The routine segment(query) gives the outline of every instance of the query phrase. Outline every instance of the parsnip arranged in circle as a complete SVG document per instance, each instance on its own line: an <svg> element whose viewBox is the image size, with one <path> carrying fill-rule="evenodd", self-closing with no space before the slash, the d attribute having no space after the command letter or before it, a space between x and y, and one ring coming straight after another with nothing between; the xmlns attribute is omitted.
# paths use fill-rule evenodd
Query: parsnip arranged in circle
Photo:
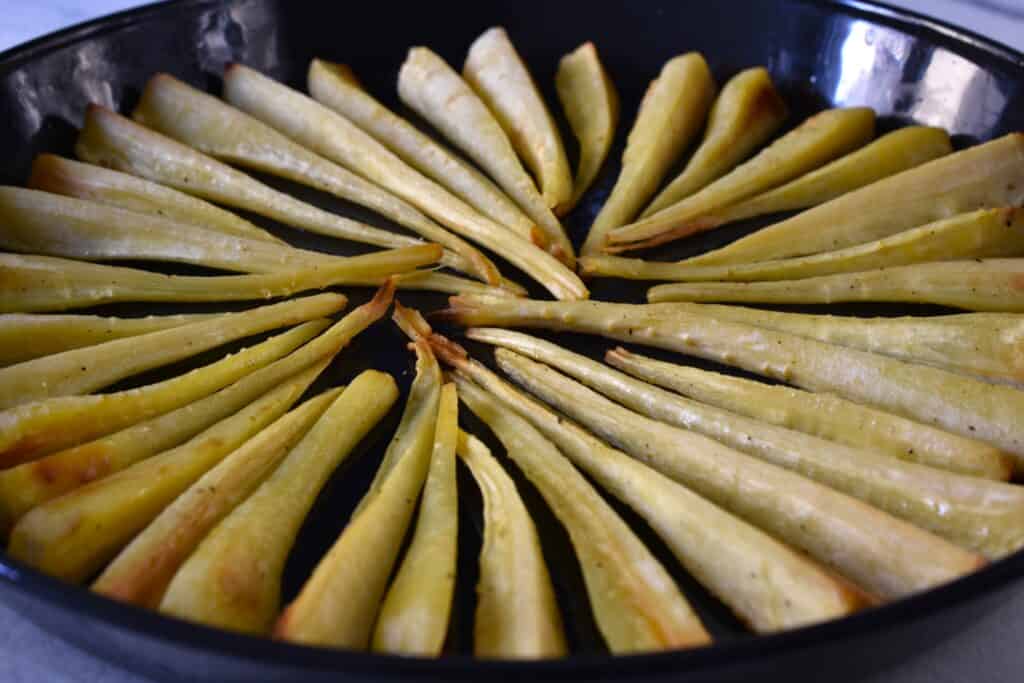
<svg viewBox="0 0 1024 683"><path fill-rule="evenodd" d="M415 47L410 50L399 72L398 93L403 102L430 123L490 175L535 223L544 234L546 242L540 246L547 247L560 259L570 266L574 264L573 250L563 228L546 203L520 162L508 137L485 104L463 79L440 57L426 47Z"/></svg>
<svg viewBox="0 0 1024 683"><path fill-rule="evenodd" d="M92 201L165 218L180 223L186 223L232 235L283 245L287 243L239 216L202 199L137 176L96 165L84 163L50 154L41 154L35 158L27 184L29 188Z"/></svg>
<svg viewBox="0 0 1024 683"><path fill-rule="evenodd" d="M648 87L629 135L622 158L621 170L611 193L591 227L581 251L582 256L600 253L606 244L609 233L633 220L656 191L668 172L703 126L718 89L702 54L691 52L669 60Z"/></svg>
<svg viewBox="0 0 1024 683"><path fill-rule="evenodd" d="M533 242L544 239L536 225L507 195L482 173L423 133L417 128L382 105L363 89L348 66L319 59L313 59L308 70L307 86L313 98L340 114L374 138L411 166L470 205L483 215L508 228L522 237Z"/></svg>
<svg viewBox="0 0 1024 683"><path fill-rule="evenodd" d="M619 96L610 77L601 62L595 47L592 42L586 42L560 59L555 79L556 91L569 124L578 143L579 159L570 199L556 208L557 215L564 215L577 205L584 194L592 185L609 154L618 123L620 110Z"/></svg>
<svg viewBox="0 0 1024 683"><path fill-rule="evenodd" d="M89 346L108 341L172 328L210 318L216 314L153 315L136 318L124 318L83 314L32 314L10 313L0 315L0 366L7 365L73 349ZM31 339L31 344L26 344L25 339Z"/></svg>
<svg viewBox="0 0 1024 683"><path fill-rule="evenodd" d="M653 420L620 406L547 367L506 350L496 352L499 367L517 383L619 447L718 504L734 512L835 569L872 594L883 599L895 599L945 583L984 566L985 559L847 495L790 471L727 447L707 437Z"/></svg>
<svg viewBox="0 0 1024 683"><path fill-rule="evenodd" d="M888 302L934 304L972 311L995 312L1024 312L1024 258L991 258L923 263L789 280L754 282L713 282L677 283L658 285L648 290L648 301L652 303L671 302L737 302L792 304L818 304L844 302ZM1014 222L1004 223L1004 231L1013 232Z"/></svg>
<svg viewBox="0 0 1024 683"><path fill-rule="evenodd" d="M835 250L879 239L944 218L986 207L1018 207L1024 204L1024 133L1014 133L939 158L877 181L746 236L726 246L689 259L686 263L705 265L739 264L809 255Z"/></svg>
<svg viewBox="0 0 1024 683"><path fill-rule="evenodd" d="M767 70L763 67L755 67L740 72L727 81L711 108L704 138L682 172L662 190L639 216L646 218L688 197L724 175L765 143L781 126L789 114L788 107L776 89Z"/></svg>
<svg viewBox="0 0 1024 683"><path fill-rule="evenodd" d="M173 576L160 602L159 611L190 621L246 633L267 634L279 609L282 576L286 560L301 526L315 499L331 474L365 436L385 415L398 397L398 390L391 375L368 369L355 378L253 493L236 507L211 530Z"/></svg>
<svg viewBox="0 0 1024 683"><path fill-rule="evenodd" d="M467 357L459 346L434 340L436 352L448 363L457 368L455 379L475 382L550 438L570 460L610 493L634 509L667 544L680 563L754 631L764 633L809 624L845 615L866 604L865 595L811 560L748 523L718 507L649 466L613 448L539 401L527 396L480 363Z"/></svg>
<svg viewBox="0 0 1024 683"><path fill-rule="evenodd" d="M647 247L678 239L716 227L714 219L704 220L708 214L783 184L867 144L875 135L875 112L866 106L825 110L807 119L799 126L773 142L754 157L690 196L634 223L617 228L609 233L607 251L619 251Z"/></svg>
<svg viewBox="0 0 1024 683"><path fill-rule="evenodd" d="M506 134L513 147L535 179L545 203L557 214L561 214L572 195L573 181L559 131L527 67L503 27L493 27L478 36L470 46L463 66L462 75L466 82L484 102Z"/></svg>
<svg viewBox="0 0 1024 683"><path fill-rule="evenodd" d="M911 229L874 241L808 256L733 265L691 265L687 262L664 263L611 256L597 256L580 261L584 273L640 279L682 281L686 282L763 281L799 279L839 273L848 273L920 263L994 257L1024 256L1024 241L1020 238L1024 227L1024 209L1002 208L988 208L961 214Z"/></svg>
<svg viewBox="0 0 1024 683"><path fill-rule="evenodd" d="M538 489L568 533L580 564L596 621L611 652L621 654L696 647L709 644L712 639L669 573L625 523L551 442L524 419L504 406L471 381L459 381L459 397L498 437L510 458Z"/></svg>
<svg viewBox="0 0 1024 683"><path fill-rule="evenodd" d="M460 431L457 453L470 470L483 498L484 537L479 559L479 575L474 623L474 655L481 658L524 659L558 658L569 654L561 617L535 526L512 480L493 456L487 446L473 435Z"/></svg>
<svg viewBox="0 0 1024 683"><path fill-rule="evenodd" d="M0 410L55 397L87 394L136 374L190 357L230 342L263 332L333 314L345 306L346 298L336 294L322 294L260 307L244 312L230 313L182 326L68 351L16 364L0 369Z"/></svg>
<svg viewBox="0 0 1024 683"><path fill-rule="evenodd" d="M320 363L298 374L231 416L210 427L180 446L137 463L117 473L86 485L31 510L19 520L12 531L8 551L10 555L47 574L70 581L83 581L98 571L171 502L218 462L289 410L327 364Z"/></svg>
<svg viewBox="0 0 1024 683"><path fill-rule="evenodd" d="M117 555L90 587L93 591L121 601L156 609L176 571L213 527L251 494L322 415L344 389L336 388L323 393L292 410L263 429L202 476L169 505Z"/></svg>

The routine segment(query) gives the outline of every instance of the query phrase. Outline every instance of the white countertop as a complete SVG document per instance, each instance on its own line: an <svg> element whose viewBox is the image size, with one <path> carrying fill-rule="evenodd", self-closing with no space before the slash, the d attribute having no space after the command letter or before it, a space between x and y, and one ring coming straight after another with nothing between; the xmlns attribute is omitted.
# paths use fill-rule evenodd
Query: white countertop
<svg viewBox="0 0 1024 683"><path fill-rule="evenodd" d="M1021 679L1024 659L1019 636L1024 632L1024 592L1023 588L1001 605L992 615L945 643L941 648L916 656L910 652L905 663L896 669L874 677L865 683L1006 683ZM143 679L126 673L71 647L37 628L5 605L0 606L0 683L148 683ZM0 51L80 21L143 4L128 0L0 0ZM979 6L960 0L888 0L888 3L945 19L1024 51L1024 23L984 7L1002 5L1024 11L1024 0L984 0Z"/></svg>

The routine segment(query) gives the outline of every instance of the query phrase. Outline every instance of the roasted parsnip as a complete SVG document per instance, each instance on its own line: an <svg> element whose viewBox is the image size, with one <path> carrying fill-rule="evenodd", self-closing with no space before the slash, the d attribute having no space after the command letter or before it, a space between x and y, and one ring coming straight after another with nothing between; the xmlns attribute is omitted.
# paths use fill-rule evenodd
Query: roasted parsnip
<svg viewBox="0 0 1024 683"><path fill-rule="evenodd" d="M787 258L840 249L878 239L940 219L986 207L1014 207L1024 205L1024 133L1015 133L934 160L875 182L756 232L724 247L690 259L690 264L711 265L734 264Z"/></svg>
<svg viewBox="0 0 1024 683"><path fill-rule="evenodd" d="M461 77L443 59L424 46L411 48L399 72L398 91L402 101L429 122L487 172L527 214L544 234L544 245L571 267L574 263L573 248L561 225L546 203L517 157L511 142L492 113Z"/></svg>
<svg viewBox="0 0 1024 683"><path fill-rule="evenodd" d="M1021 235L1024 230L1024 209L1001 208L997 209L982 209L940 220L874 241L808 256L743 264L713 266L691 265L687 262L665 263L610 256L597 256L580 261L582 272L594 275L609 275L634 279L666 280L691 282L792 280L839 273L849 273L919 263L993 257L1008 257L1024 255Z"/></svg>
<svg viewBox="0 0 1024 683"><path fill-rule="evenodd" d="M556 208L557 215L565 215L576 205L595 180L609 153L618 123L620 106L618 94L609 76L601 62L594 44L588 41L561 58L555 78L556 91L569 124L578 143L579 159L570 200Z"/></svg>
<svg viewBox="0 0 1024 683"><path fill-rule="evenodd" d="M680 482L841 572L866 590L882 599L893 599L945 583L982 566L985 559L862 502L795 473L733 450L709 438L644 417L621 407L547 367L503 349L497 355L499 366L515 381L619 447Z"/></svg>
<svg viewBox="0 0 1024 683"><path fill-rule="evenodd" d="M8 552L14 557L48 574L71 581L83 581L95 573L184 490L227 455L286 412L327 364L321 363L300 373L232 416L223 420L176 448L145 460L115 474L82 487L31 510L19 520L12 530Z"/></svg>
<svg viewBox="0 0 1024 683"><path fill-rule="evenodd" d="M556 214L560 214L571 198L573 182L568 162L558 129L528 69L503 27L492 27L482 34L470 45L462 72L463 78L488 107L534 178L545 202Z"/></svg>
<svg viewBox="0 0 1024 683"><path fill-rule="evenodd" d="M678 301L707 302L805 303L865 302L898 302L936 304L974 311L1005 312L1024 312L1024 258L961 260L915 264L798 279L760 282L731 282L677 283L654 286L648 292L648 301L654 303ZM1005 228L1013 228L1015 224L1003 222Z"/></svg>
<svg viewBox="0 0 1024 683"><path fill-rule="evenodd" d="M678 239L713 228L715 224L703 221L708 214L792 180L866 144L875 134L875 112L867 106L826 110L811 117L796 128L775 141L754 157L696 193L641 220L608 233L609 250L637 249Z"/></svg>
<svg viewBox="0 0 1024 683"><path fill-rule="evenodd" d="M612 654L620 654L702 646L711 642L711 638L670 575L624 522L551 442L524 419L504 406L471 381L459 382L459 397L498 437L509 456L537 488L569 534L581 567L596 621Z"/></svg>
<svg viewBox="0 0 1024 683"><path fill-rule="evenodd" d="M646 218L688 197L728 172L766 142L781 126L789 114L788 108L775 87L767 70L763 66L743 70L730 79L723 87L711 109L704 138L682 172L660 192L639 217Z"/></svg>
<svg viewBox="0 0 1024 683"><path fill-rule="evenodd" d="M474 653L477 657L511 659L533 659L563 657L568 653L561 617L535 526L512 480L491 454L487 446L472 435L460 432L457 454L470 470L481 492L484 505L484 535L479 562L479 575L474 623Z"/></svg>
<svg viewBox="0 0 1024 683"><path fill-rule="evenodd" d="M0 369L0 410L55 397L87 394L133 375L183 359L251 335L333 314L344 307L347 301L342 295L328 293L269 305L238 313L231 313L173 328L68 351L16 364Z"/></svg>
<svg viewBox="0 0 1024 683"><path fill-rule="evenodd" d="M703 55L692 52L669 60L648 87L627 140L619 176L611 193L591 227L581 251L583 255L601 253L610 232L634 219L658 188L664 177L702 127L716 93L717 88Z"/></svg>

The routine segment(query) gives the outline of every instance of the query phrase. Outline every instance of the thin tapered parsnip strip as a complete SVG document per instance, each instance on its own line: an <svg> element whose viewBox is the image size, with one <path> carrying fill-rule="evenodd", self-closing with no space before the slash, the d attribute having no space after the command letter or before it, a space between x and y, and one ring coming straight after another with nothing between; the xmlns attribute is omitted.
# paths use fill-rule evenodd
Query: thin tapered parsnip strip
<svg viewBox="0 0 1024 683"><path fill-rule="evenodd" d="M344 307L347 300L343 296L329 293L260 307L244 312L227 314L178 327L64 352L20 363L0 369L0 410L55 397L87 394L136 374L186 358L251 335L333 314Z"/></svg>
<svg viewBox="0 0 1024 683"><path fill-rule="evenodd" d="M150 79L133 114L135 120L152 129L215 159L281 177L334 195L340 198L371 209L432 242L441 244L471 265L470 273L495 285L499 280L499 274L493 264L467 243L435 223L413 207L389 192L306 148L246 113L166 74L158 74Z"/></svg>
<svg viewBox="0 0 1024 683"><path fill-rule="evenodd" d="M798 548L834 568L871 593L883 599L893 599L943 584L984 565L985 559L862 502L788 470L734 450L701 435L652 420L622 407L549 368L503 349L496 354L499 365L513 380L629 453Z"/></svg>
<svg viewBox="0 0 1024 683"><path fill-rule="evenodd" d="M817 168L862 146L871 140L875 132L875 112L867 106L826 110L809 118L796 128L775 141L754 157L694 194L644 219L608 233L609 251L641 248L678 239L716 227L703 221L705 215L778 186Z"/></svg>
<svg viewBox="0 0 1024 683"><path fill-rule="evenodd" d="M329 321L313 321L241 353L253 359L243 365L231 357L200 370L213 374L213 381L205 384L209 394L160 415L134 424L106 436L82 443L0 472L0 534L6 534L12 524L29 510L63 494L123 469L154 454L177 446L204 429L240 410L312 362L308 351L299 351L280 358L327 327ZM222 390L216 381L216 372L230 364L250 372ZM204 385L200 383L195 389L180 387L186 401ZM257 352L269 355L265 361Z"/></svg>
<svg viewBox="0 0 1024 683"><path fill-rule="evenodd" d="M547 247L568 265L574 265L574 252L563 228L546 203L517 157L511 142L483 101L447 63L427 47L411 48L399 72L398 93L403 102L430 123L488 173L536 224L546 239L540 246Z"/></svg>
<svg viewBox="0 0 1024 683"><path fill-rule="evenodd" d="M162 382L111 394L57 398L22 406L0 413L0 462L14 464L25 462L70 446L83 443L175 409L199 399L235 381L252 369L252 360L259 357L255 348L228 357L220 362ZM329 354L334 355L354 337L384 314L392 301L393 287L384 287L366 304L355 309L315 340L298 351L288 363L296 363L282 379ZM307 329L304 336L255 367L260 367L292 350L315 332ZM279 336L263 347L268 350L292 342L290 337Z"/></svg>
<svg viewBox="0 0 1024 683"><path fill-rule="evenodd" d="M691 52L669 60L648 87L627 140L619 176L611 193L591 227L581 251L582 255L598 254L604 248L610 232L634 219L658 188L663 179L694 137L699 133L714 99L717 88L706 61L699 53Z"/></svg>
<svg viewBox="0 0 1024 683"><path fill-rule="evenodd" d="M604 359L611 365L645 381L671 390L702 402L762 421L811 434L843 444L962 474L1004 481L1009 479L1013 470L1013 458L988 444L825 393L813 393L780 385L773 385L652 359L618 348L607 352Z"/></svg>
<svg viewBox="0 0 1024 683"><path fill-rule="evenodd" d="M694 257L688 263L704 265L734 264L802 256L843 248L878 239L940 219L986 207L1018 207L1024 204L1024 133L1013 133L989 142L948 155L875 182L756 232L722 248Z"/></svg>
<svg viewBox="0 0 1024 683"><path fill-rule="evenodd" d="M763 67L754 67L740 72L731 78L723 87L711 109L704 138L682 172L663 189L639 216L646 218L688 197L727 173L761 146L779 129L789 114L788 107L776 89L767 70Z"/></svg>
<svg viewBox="0 0 1024 683"><path fill-rule="evenodd" d="M908 126L882 136L865 146L781 186L706 215L701 220L706 223L716 222L720 225L768 214L802 209L818 205L887 177L952 153L952 147L948 133L939 127Z"/></svg>
<svg viewBox="0 0 1024 683"><path fill-rule="evenodd" d="M155 182L126 173L49 154L41 154L34 160L27 186L35 189L102 203L134 211L162 217L182 223L187 223L233 235L284 245L284 241L235 214L220 208L213 204Z"/></svg>
<svg viewBox="0 0 1024 683"><path fill-rule="evenodd" d="M439 401L432 453L415 529L409 548L380 608L372 640L373 651L437 657L441 652L447 633L455 585L458 520L458 504L456 478L456 450L458 439L458 397L454 384L443 385Z"/></svg>
<svg viewBox="0 0 1024 683"><path fill-rule="evenodd" d="M279 608L281 580L285 562L304 519L328 477L388 411L399 395L392 376L370 369L356 377L270 475L248 498L232 510L200 543L170 581L160 603L160 612L197 622L249 633L268 633Z"/></svg>
<svg viewBox="0 0 1024 683"><path fill-rule="evenodd" d="M482 214L529 240L542 239L534 222L486 176L423 133L417 128L382 105L360 86L350 68L345 65L314 59L309 66L307 85L313 98L340 114L388 148L407 163L473 207Z"/></svg>
<svg viewBox="0 0 1024 683"><path fill-rule="evenodd" d="M652 303L681 301L688 302L825 303L848 302L897 302L935 304L974 311L1003 312L1024 312L1024 258L986 259L931 262L790 280L746 282L675 283L655 286L648 290L648 301Z"/></svg>
<svg viewBox="0 0 1024 683"><path fill-rule="evenodd" d="M514 299L484 299L477 301L454 296L445 315L464 324L528 326L596 334L622 341L659 347L712 360L815 391L829 391L850 399L992 444L1015 456L1017 468L1024 469L1024 392L923 365L909 364L889 357L825 343L815 340L681 310L666 311L650 306L596 302L542 302Z"/></svg>
<svg viewBox="0 0 1024 683"><path fill-rule="evenodd" d="M547 206L558 215L572 196L572 176L558 129L528 69L503 27L493 27L478 36L470 46L463 66L462 77L484 102L507 135L513 147L537 181L537 186Z"/></svg>
<svg viewBox="0 0 1024 683"><path fill-rule="evenodd" d="M577 205L584 194L592 185L609 154L618 123L620 110L619 96L610 77L601 62L594 44L588 41L561 58L555 78L556 91L579 148L579 159L570 200L557 208L556 215L564 215Z"/></svg>
<svg viewBox="0 0 1024 683"><path fill-rule="evenodd" d="M581 263L581 270L586 273L642 279L694 282L792 280L841 273L849 273L919 263L993 257L1008 257L1024 255L1021 237L1024 230L1024 209L995 208L979 210L947 218L870 242L808 256L746 264L711 266L689 265L686 261L675 263L663 263L609 256L598 256Z"/></svg>
<svg viewBox="0 0 1024 683"><path fill-rule="evenodd" d="M75 153L82 160L142 177L219 204L247 210L296 228L336 238L392 248L422 245L422 240L369 226L323 210L278 191L213 158L102 107L91 104L86 113L85 121L76 143ZM443 263L466 273L470 264L457 254L445 250Z"/></svg>
<svg viewBox="0 0 1024 683"><path fill-rule="evenodd" d="M279 418L250 439L201 477L168 506L118 554L91 586L93 591L118 600L154 609L158 606L169 583L178 569L211 529L244 500L271 472L320 417L343 389L339 388L324 392Z"/></svg>
<svg viewBox="0 0 1024 683"><path fill-rule="evenodd" d="M505 347L555 368L630 409L647 417L704 435L734 449L791 470L864 501L972 551L997 559L1024 547L1024 487L955 474L825 440L815 436L766 423L697 402L653 386L543 340L512 331L487 328L469 331L468 338Z"/></svg>
<svg viewBox="0 0 1024 683"><path fill-rule="evenodd" d="M292 642L323 646L365 649L370 645L374 624L387 588L387 583L415 509L416 502L429 470L441 392L439 367L426 340L416 338L411 345L417 354L417 378L422 377L428 385L425 395L410 394L400 427L415 429L417 434L404 440L410 445L399 452L390 448L378 469L377 478L335 543L321 560L296 597L282 613L274 628L274 637ZM396 310L396 318L406 315Z"/></svg>
<svg viewBox="0 0 1024 683"><path fill-rule="evenodd" d="M215 314L162 315L137 318L106 317L95 315L23 314L0 314L0 366L7 365L73 349L89 346L108 341L172 328L210 318ZM24 342L31 338L30 345Z"/></svg>
<svg viewBox="0 0 1024 683"><path fill-rule="evenodd" d="M389 278L388 273L405 272L436 262L441 252L439 245L422 245L346 258L328 267L307 267L278 273L216 276L176 276L130 268L87 263L55 257L0 254L0 313L58 311L115 302L205 302L263 300L341 284L364 285L382 284ZM401 286L430 288L441 274L409 273L408 281ZM457 283L448 275L436 287L443 291Z"/></svg>
<svg viewBox="0 0 1024 683"><path fill-rule="evenodd" d="M670 575L624 522L552 443L523 418L510 411L471 381L459 382L459 397L498 437L510 457L537 488L567 531L579 560L596 621L612 654L621 654L703 646L711 642L711 637Z"/></svg>
<svg viewBox="0 0 1024 683"><path fill-rule="evenodd" d="M864 604L864 596L802 554L798 553L753 526L718 507L654 469L614 449L559 414L515 388L481 364L466 357L464 351L454 344L434 341L436 352L447 362L458 368L455 380L470 378L534 425L570 459L608 491L638 512L667 544L678 560L707 588L734 611L737 616L757 632L770 632L831 619L851 612Z"/></svg>
<svg viewBox="0 0 1024 683"><path fill-rule="evenodd" d="M457 453L470 470L482 494L484 523L482 548L480 552L476 610L474 620L474 655L481 658L526 659L555 658L565 656L568 652L562 621L535 526L512 480L493 456L487 446L473 435L460 431Z"/></svg>
<svg viewBox="0 0 1024 683"><path fill-rule="evenodd" d="M20 519L12 531L8 551L10 555L46 573L66 580L83 581L95 573L184 490L227 455L286 412L310 385L326 364L321 363L300 373L232 416L221 421L176 448L145 460L115 474L82 487L33 509Z"/></svg>

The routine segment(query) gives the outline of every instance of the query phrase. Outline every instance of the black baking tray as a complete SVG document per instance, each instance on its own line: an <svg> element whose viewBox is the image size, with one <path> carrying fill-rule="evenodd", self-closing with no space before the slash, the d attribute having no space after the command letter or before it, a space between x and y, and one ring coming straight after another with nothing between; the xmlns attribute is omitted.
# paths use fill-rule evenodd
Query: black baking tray
<svg viewBox="0 0 1024 683"><path fill-rule="evenodd" d="M596 186L566 222L577 245L611 187L623 141L645 86L668 57L693 49L704 53L720 83L743 67L765 65L794 109L791 124L828 105L872 105L879 113L881 130L915 122L947 127L960 147L1024 128L1024 55L967 31L886 6L856 1L760 0L679 1L617 0L598 2L509 0L469 3L419 2L322 3L275 0L188 0L142 7L53 34L0 54L1 183L22 185L34 155L45 151L69 154L86 105L93 101L127 113L134 104L146 79L161 70L216 93L226 64L241 61L302 89L308 61L315 56L349 63L373 94L401 111L395 95L395 75L408 47L424 43L458 66L470 42L488 25L505 25L551 103L555 103L552 80L559 57L587 39L595 42L620 92L623 106L616 150ZM0 598L46 629L121 666L163 680L216 681L321 681L632 680L739 681L755 675L770 680L853 680L912 656L923 656L1001 602L1024 571L1024 554L1019 553L944 587L833 622L770 636L751 636L685 573L641 520L613 502L676 577L716 637L716 645L698 650L610 658L593 623L579 571L565 534L531 486L510 466L540 529L574 654L564 660L523 663L471 659L473 596L481 529L479 497L471 479L461 470L459 586L445 656L431 661L301 647L205 628L113 602L39 574L0 553ZM373 472L398 413L398 408L329 482L302 531L286 571L284 593L289 600L340 531ZM411 359L395 326L383 320L358 338L327 371L318 386L341 383L368 366L390 371L405 388L411 376ZM657 258L680 257L720 245L758 226L748 223L661 248ZM326 207L382 226L387 221L312 191L264 178L268 182ZM341 253L356 253L357 248L256 220L296 244ZM592 282L595 299L642 301L643 283ZM595 357L609 345L580 335L561 335L561 342ZM444 305L443 296L400 293L403 302L431 311ZM133 379L135 384L156 380L213 358L209 355ZM94 309L115 314L162 312L183 307L120 305ZM883 315L910 311L901 306L847 306L828 310ZM366 299L367 291L351 290L354 304ZM467 419L466 424L481 435L487 432ZM487 349L472 348L487 360Z"/></svg>

